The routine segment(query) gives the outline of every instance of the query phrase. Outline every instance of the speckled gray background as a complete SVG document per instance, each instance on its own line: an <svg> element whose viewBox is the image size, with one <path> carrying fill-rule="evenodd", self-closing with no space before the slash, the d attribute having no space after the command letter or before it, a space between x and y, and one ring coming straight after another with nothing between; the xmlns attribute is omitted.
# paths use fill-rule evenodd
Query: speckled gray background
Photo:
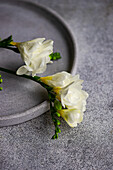
<svg viewBox="0 0 113 170"><path fill-rule="evenodd" d="M76 41L77 49L78 65L77 74L78 72L83 80L84 78L84 89L88 92L90 96L88 100L87 109L84 116L84 121L75 128L70 128L63 120L61 127L62 132L59 136L59 140L51 140L51 136L54 132L54 127L49 112L46 113L35 119L16 126L0 128L0 170L112 170L113 168L113 0L61 0L34 0L35 3L39 3L49 7L56 11L65 19L72 29Z"/></svg>

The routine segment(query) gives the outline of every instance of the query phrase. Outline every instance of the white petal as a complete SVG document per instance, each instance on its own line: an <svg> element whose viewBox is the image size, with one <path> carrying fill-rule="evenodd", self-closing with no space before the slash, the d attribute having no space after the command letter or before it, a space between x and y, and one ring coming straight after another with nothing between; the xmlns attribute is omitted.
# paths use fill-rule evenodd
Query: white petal
<svg viewBox="0 0 113 170"><path fill-rule="evenodd" d="M67 107L68 109L72 109L75 108L81 110L83 113L86 109L86 100L88 96L88 94L84 91L81 89L81 81L78 81L78 83L75 82L69 85L64 88L61 89L59 93L59 97L61 98L61 102L64 108Z"/></svg>
<svg viewBox="0 0 113 170"><path fill-rule="evenodd" d="M28 70L27 70L25 65L23 66L22 66L18 69L16 73L17 75L21 75L26 74Z"/></svg>
<svg viewBox="0 0 113 170"><path fill-rule="evenodd" d="M64 109L62 110L61 111L61 115L68 124L68 125L72 127L76 127L78 122L79 124L83 119L83 114L80 110L74 109Z"/></svg>

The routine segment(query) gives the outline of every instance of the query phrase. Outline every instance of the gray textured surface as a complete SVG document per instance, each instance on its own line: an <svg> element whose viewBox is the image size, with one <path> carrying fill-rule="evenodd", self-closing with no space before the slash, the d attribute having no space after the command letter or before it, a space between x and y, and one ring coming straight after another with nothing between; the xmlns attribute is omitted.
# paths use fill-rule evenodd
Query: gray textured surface
<svg viewBox="0 0 113 170"><path fill-rule="evenodd" d="M52 8L62 15L71 27L77 44L78 67L77 71L85 81L84 82L84 89L87 90L90 95L87 106L87 110L84 116L84 121L76 128L71 129L63 120L61 126L62 132L58 140L51 140L51 136L54 132L54 128L49 112L46 113L35 119L17 126L8 127L0 129L0 170L56 170L58 169L63 170L113 170L113 1L107 0L100 1L98 0L67 0L63 1L55 0L45 0L35 1L35 2L41 3Z"/></svg>

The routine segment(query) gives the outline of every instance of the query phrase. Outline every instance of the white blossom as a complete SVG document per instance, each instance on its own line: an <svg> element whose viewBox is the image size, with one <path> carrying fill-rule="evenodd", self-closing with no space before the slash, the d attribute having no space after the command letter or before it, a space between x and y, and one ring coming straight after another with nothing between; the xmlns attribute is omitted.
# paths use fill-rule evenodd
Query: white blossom
<svg viewBox="0 0 113 170"><path fill-rule="evenodd" d="M20 75L24 74L29 75L35 76L38 73L42 73L46 70L47 64L48 63L53 63L50 60L49 54L50 55L53 51L53 42L52 40L48 40L44 41L46 39L44 38L39 38L29 41L18 43L16 43L16 45L20 52L22 58L25 63L26 64L22 66L17 70L17 74Z"/></svg>
<svg viewBox="0 0 113 170"><path fill-rule="evenodd" d="M65 71L63 71L58 73L57 73L53 75L45 77L42 77L41 80L46 84L52 87L58 87L62 88L65 87L71 83L75 81L78 81L79 79L79 75L73 76L69 73Z"/></svg>
<svg viewBox="0 0 113 170"><path fill-rule="evenodd" d="M68 86L69 87L64 88L60 90L59 94L58 94L61 100L62 105L65 109L65 107L69 109L77 109L82 111L80 112L84 112L86 109L86 100L88 96L88 93L83 90L82 89L82 85L81 87L82 80L80 80L78 81L76 83L76 81Z"/></svg>
<svg viewBox="0 0 113 170"><path fill-rule="evenodd" d="M74 127L75 127L78 125L76 124L82 122L83 118L83 114L80 110L74 109L63 109L59 111L58 111L63 119L67 122L69 126Z"/></svg>

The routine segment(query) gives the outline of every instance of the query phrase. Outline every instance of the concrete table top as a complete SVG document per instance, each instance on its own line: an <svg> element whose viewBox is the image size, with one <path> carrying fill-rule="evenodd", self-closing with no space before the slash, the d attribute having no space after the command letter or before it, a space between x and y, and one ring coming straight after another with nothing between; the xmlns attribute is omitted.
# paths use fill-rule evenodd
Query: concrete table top
<svg viewBox="0 0 113 170"><path fill-rule="evenodd" d="M62 119L61 128L62 132L59 136L58 140L50 140L54 132L54 126L51 120L50 112L48 112L30 121L18 125L0 128L0 170L112 170L113 168L113 0L105 0L101 1L97 0L57 0L32 0L37 4L41 4L51 8L60 14L67 22L71 28L76 42L78 62L77 73L80 74L80 78L84 80L84 88L89 94L87 105L87 110L84 115L84 121L75 128L70 128Z"/></svg>

